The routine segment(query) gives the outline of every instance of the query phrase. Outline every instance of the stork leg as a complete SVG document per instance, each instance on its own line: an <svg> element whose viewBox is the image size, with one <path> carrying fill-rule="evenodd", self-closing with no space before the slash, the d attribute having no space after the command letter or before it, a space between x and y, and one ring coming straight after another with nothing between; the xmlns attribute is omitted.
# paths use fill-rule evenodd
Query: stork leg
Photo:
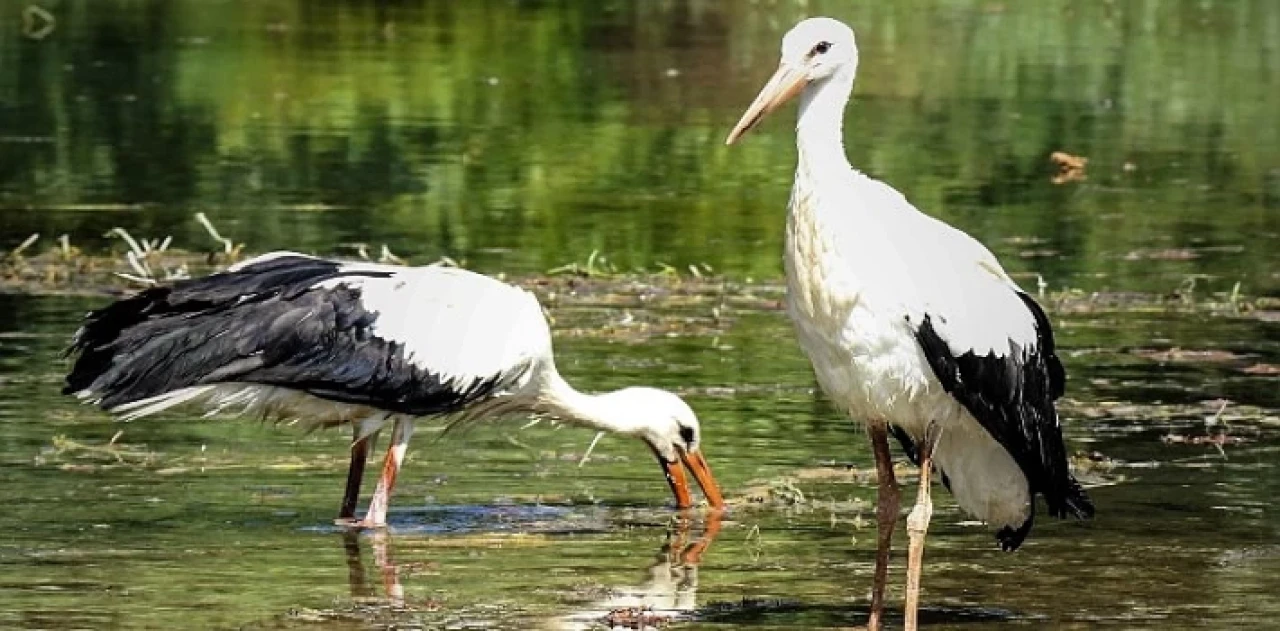
<svg viewBox="0 0 1280 631"><path fill-rule="evenodd" d="M917 631L918 609L920 585L925 539L932 512L931 493L931 476L934 451L941 433L941 426L932 421L926 429L925 437L918 443L919 467L919 487L915 504L907 519L907 528L909 539L906 597L904 609L906 631Z"/></svg>
<svg viewBox="0 0 1280 631"><path fill-rule="evenodd" d="M363 429L362 424L356 422L353 426L353 441L351 447L350 461L345 490L339 515L335 523L342 525L348 525L354 522L355 509L358 503L359 493L368 456L373 447L376 440L377 432L362 437Z"/></svg>
<svg viewBox="0 0 1280 631"><path fill-rule="evenodd" d="M873 580L872 596L868 626L868 631L880 631L883 623L884 597L892 536L898 515L900 494L893 470L893 464L888 443L888 425L883 421L876 421L868 424L868 432L871 439L875 459L878 483L878 497L876 513L878 542Z"/></svg>
<svg viewBox="0 0 1280 631"><path fill-rule="evenodd" d="M366 516L358 525L365 528L378 528L385 527L390 495L394 487L399 470L403 462L409 440L413 431L412 421L397 419L394 424L391 441L384 462L382 472Z"/></svg>

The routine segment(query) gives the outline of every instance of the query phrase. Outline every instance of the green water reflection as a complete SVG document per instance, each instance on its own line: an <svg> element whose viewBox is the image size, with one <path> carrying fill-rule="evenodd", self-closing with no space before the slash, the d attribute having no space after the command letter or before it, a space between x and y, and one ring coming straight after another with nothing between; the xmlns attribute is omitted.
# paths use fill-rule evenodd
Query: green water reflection
<svg viewBox="0 0 1280 631"><path fill-rule="evenodd" d="M705 263L734 277L778 278L783 214L794 156L789 125L782 116L741 147L723 149L724 134L776 63L777 38L799 16L826 12L854 23L863 49L862 73L845 136L854 163L894 183L923 208L980 236L1014 272L1042 275L1051 287L1169 292L1195 274L1200 289L1280 294L1278 131L1280 4L1253 1L985 2L492 2L47 2L57 28L39 42L21 35L21 2L0 9L0 245L11 247L33 231L101 249L110 226L207 244L190 215L201 210L253 250L286 247L330 253L342 242L383 243L420 261L447 254L483 271L538 271L601 252L621 268ZM429 430L414 439L384 554L369 537L350 545L325 525L337 510L347 436L175 415L123 425L56 395L64 366L57 357L78 316L97 301L0 297L0 626L27 628L191 627L570 626L614 595L675 569L657 566L668 533L667 493L639 445L607 437L584 467L577 464L591 436L571 429L487 427L437 443ZM1274 377L1215 362L1160 364L1125 351L1136 347L1226 349L1262 364L1280 365L1280 333L1274 320L1159 313L1055 316L1071 379L1067 412L1071 448L1112 458L1115 468L1093 476L1100 517L1093 525L1041 522L1023 552L1006 556L940 492L925 584L930 628L1266 628L1280 612L1280 538L1274 514L1280 398ZM871 462L863 439L823 402L781 312L734 312L726 332L653 338L642 344L560 335L563 372L590 390L642 383L684 390L706 427L707 449L723 486L737 493L768 480ZM696 570L697 626L846 626L862 621L872 565L871 486L847 476L794 479L811 503L734 512ZM1164 442L1166 434L1202 434L1220 396L1257 410L1230 430L1244 440L1225 449ZM53 450L55 436L101 446L123 429L119 443L148 455L140 462ZM1060 186L1050 182L1054 149L1090 157L1087 181ZM625 320L619 309L557 309L556 330ZM385 595L391 565L406 596L403 612L365 602L364 594ZM672 589L690 598L687 571Z"/></svg>
<svg viewBox="0 0 1280 631"><path fill-rule="evenodd" d="M705 263L736 275L777 276L780 223L795 154L785 115L732 152L721 145L727 130L776 62L778 35L799 16L828 12L857 26L864 61L846 135L853 162L904 190L919 206L982 237L1017 272L1040 272L1051 285L1171 290L1190 274L1212 274L1222 290L1241 280L1247 294L1277 291L1280 131L1273 123L1280 101L1272 80L1280 70L1280 8L1264 0L998 3L970 0L899 3L519 2L493 0L449 3L281 2L65 2L52 8L58 28L41 41L24 38L16 28L0 29L0 201L5 219L0 236L14 244L34 231L100 247L103 231L118 224L147 235L175 234L183 244L207 240L189 216L205 210L229 233L259 249L286 247L330 251L342 241L387 242L395 251L425 257L447 255L493 269L534 271L580 259L596 249L624 268ZM1089 157L1087 182L1055 187L1048 155L1057 149Z"/></svg>

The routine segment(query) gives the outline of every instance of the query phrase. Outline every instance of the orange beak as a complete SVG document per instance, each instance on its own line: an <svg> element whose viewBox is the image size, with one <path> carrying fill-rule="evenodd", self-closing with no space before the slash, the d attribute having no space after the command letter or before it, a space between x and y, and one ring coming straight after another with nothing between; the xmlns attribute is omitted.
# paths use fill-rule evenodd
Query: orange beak
<svg viewBox="0 0 1280 631"><path fill-rule="evenodd" d="M711 507L718 510L724 507L724 500L707 463L700 451L680 453L680 462L668 462L662 456L658 455L659 462L663 468L666 479L675 497L678 510L692 507L692 496L684 469L687 468L693 475Z"/></svg>
<svg viewBox="0 0 1280 631"><path fill-rule="evenodd" d="M726 139L726 145L732 145L743 135L752 129L768 114L784 104L801 92L808 82L804 71L783 63L763 88Z"/></svg>

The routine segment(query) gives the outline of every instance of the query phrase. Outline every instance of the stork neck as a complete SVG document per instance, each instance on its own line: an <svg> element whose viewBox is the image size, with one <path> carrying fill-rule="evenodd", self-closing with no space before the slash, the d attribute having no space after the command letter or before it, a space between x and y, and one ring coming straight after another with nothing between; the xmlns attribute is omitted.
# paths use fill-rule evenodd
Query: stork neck
<svg viewBox="0 0 1280 631"><path fill-rule="evenodd" d="M811 84L802 92L797 125L797 145L801 169L811 172L836 169L847 170L850 166L844 149L842 128L844 111L852 90L854 74L851 70L845 69L826 79Z"/></svg>
<svg viewBox="0 0 1280 631"><path fill-rule="evenodd" d="M604 431L629 435L639 433L643 428L634 421L632 411L613 399L612 393L593 394L580 392L567 383L561 376L553 372L543 390L537 407L539 411L571 424Z"/></svg>

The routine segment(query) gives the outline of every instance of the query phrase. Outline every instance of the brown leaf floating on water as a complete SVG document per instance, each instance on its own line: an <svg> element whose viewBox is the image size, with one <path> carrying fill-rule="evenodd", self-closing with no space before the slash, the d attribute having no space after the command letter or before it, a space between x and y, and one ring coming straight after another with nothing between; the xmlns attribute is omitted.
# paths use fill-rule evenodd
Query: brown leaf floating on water
<svg viewBox="0 0 1280 631"><path fill-rule="evenodd" d="M1053 177L1052 182L1059 185L1075 181L1082 181L1086 179L1085 168L1089 158L1077 156L1061 151L1054 151L1050 156L1050 160L1059 167L1059 172Z"/></svg>

